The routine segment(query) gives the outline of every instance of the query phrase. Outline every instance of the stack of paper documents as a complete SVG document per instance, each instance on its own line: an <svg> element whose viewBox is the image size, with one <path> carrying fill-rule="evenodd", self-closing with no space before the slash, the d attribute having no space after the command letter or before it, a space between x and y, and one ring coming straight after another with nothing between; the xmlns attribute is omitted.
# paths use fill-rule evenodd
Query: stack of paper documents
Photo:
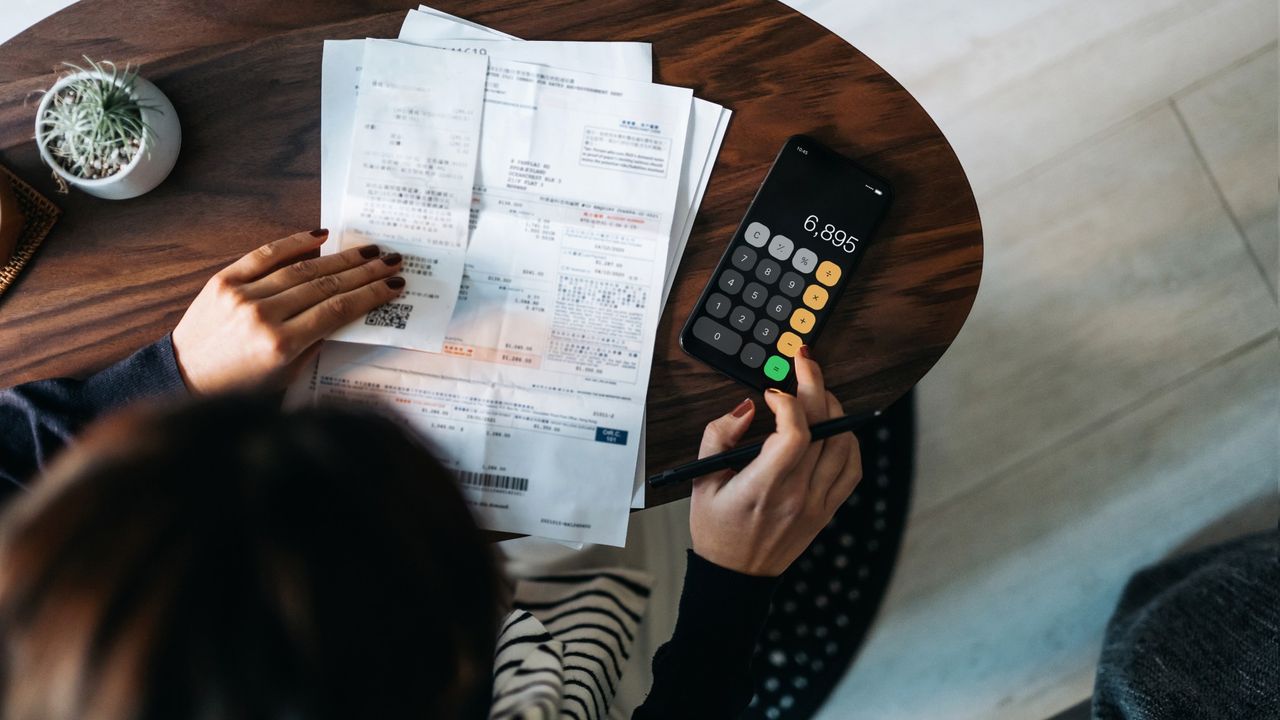
<svg viewBox="0 0 1280 720"><path fill-rule="evenodd" d="M334 398L394 407L431 442L442 462L454 469L482 527L574 542L624 544L630 507L643 505L644 409L657 324L731 112L693 96L689 89L654 84L650 45L631 42L527 42L425 7L410 12L396 40L341 40L325 42L322 87L322 224L332 230L325 253L370 243L404 256L405 294L341 331L324 345L314 369L289 391L293 404Z"/></svg>

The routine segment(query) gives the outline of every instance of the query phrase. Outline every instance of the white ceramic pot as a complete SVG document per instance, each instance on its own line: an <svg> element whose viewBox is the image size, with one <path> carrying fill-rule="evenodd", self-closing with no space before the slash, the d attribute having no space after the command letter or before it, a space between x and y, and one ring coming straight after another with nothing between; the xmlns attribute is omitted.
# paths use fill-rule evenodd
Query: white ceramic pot
<svg viewBox="0 0 1280 720"><path fill-rule="evenodd" d="M181 129L176 112L168 98L152 83L141 77L134 78L133 96L149 108L142 109L142 118L153 130L151 136L143 138L140 150L121 171L107 178L91 179L80 178L64 170L46 148L43 129L40 121L53 98L67 83L86 77L103 76L94 70L72 74L61 78L44 96L37 111L35 135L40 154L45 164L68 183L93 196L108 199L127 199L142 195L158 186L168 175L174 166L181 146Z"/></svg>

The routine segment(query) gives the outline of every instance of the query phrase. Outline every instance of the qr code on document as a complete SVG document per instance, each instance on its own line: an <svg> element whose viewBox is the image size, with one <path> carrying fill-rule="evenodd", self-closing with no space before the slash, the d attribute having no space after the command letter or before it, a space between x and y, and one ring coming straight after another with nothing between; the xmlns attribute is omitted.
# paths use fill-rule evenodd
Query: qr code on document
<svg viewBox="0 0 1280 720"><path fill-rule="evenodd" d="M365 316L365 324L370 326L395 328L401 330L406 329L408 320L413 308L412 304L394 303L389 303L376 308Z"/></svg>

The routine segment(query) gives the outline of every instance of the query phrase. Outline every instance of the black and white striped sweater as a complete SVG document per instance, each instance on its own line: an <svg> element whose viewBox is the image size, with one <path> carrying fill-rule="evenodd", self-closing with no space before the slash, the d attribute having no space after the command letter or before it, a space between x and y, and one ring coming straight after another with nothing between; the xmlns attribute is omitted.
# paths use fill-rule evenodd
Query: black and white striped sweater
<svg viewBox="0 0 1280 720"><path fill-rule="evenodd" d="M526 579L517 582L513 611L504 621L497 644L490 720L598 720L623 716L610 706L647 604L651 581L647 575L633 570L612 569ZM654 683L645 702L633 713L633 720L657 718L732 718L740 714L751 698L749 664L756 637L766 617L776 579L749 577L717 566L688 551L688 564L676 627L671 640L656 652L653 664Z"/></svg>

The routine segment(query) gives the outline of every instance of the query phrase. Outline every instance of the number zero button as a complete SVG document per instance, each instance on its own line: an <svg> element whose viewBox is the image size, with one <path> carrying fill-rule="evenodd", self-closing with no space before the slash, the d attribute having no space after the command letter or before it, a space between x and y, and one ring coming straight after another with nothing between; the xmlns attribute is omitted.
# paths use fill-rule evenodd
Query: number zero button
<svg viewBox="0 0 1280 720"><path fill-rule="evenodd" d="M694 336L706 343L727 354L736 354L742 345L742 337L737 333L707 317L700 317L695 323L692 330Z"/></svg>
<svg viewBox="0 0 1280 720"><path fill-rule="evenodd" d="M840 266L830 261L824 261L817 267L817 280L828 287L835 285L839 280L842 272Z"/></svg>
<svg viewBox="0 0 1280 720"><path fill-rule="evenodd" d="M828 290L816 284L812 284L806 288L804 295L804 304L809 307L815 310L821 310L827 303L829 296Z"/></svg>

